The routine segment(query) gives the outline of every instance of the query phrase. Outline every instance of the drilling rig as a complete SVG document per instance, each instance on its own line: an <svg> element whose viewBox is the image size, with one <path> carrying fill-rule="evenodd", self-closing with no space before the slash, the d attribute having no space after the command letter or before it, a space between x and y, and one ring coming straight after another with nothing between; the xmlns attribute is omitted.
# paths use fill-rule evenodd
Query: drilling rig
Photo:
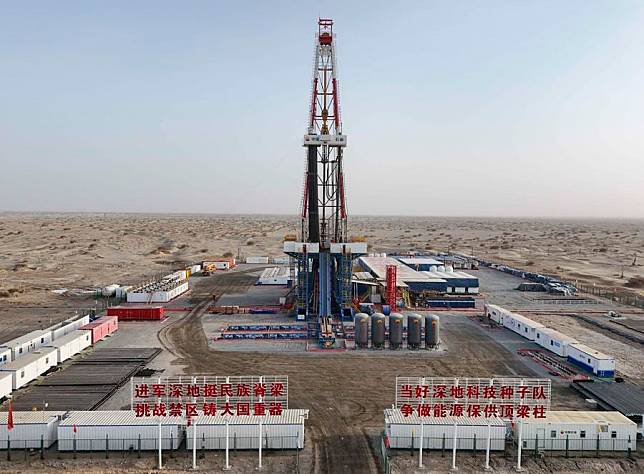
<svg viewBox="0 0 644 474"><path fill-rule="evenodd" d="M335 341L333 327L334 321L352 317L352 272L354 259L366 253L368 244L361 242L350 242L347 233L347 215L343 168L343 153L348 141L342 131L335 51L336 41L333 29L333 21L329 19L318 19L318 32L315 36L313 74L307 131L303 140L306 156L305 172L301 206L301 226L299 239L284 241L284 251L295 260L298 269L296 311L297 319L309 322L309 331L317 337L323 347L332 347Z"/></svg>

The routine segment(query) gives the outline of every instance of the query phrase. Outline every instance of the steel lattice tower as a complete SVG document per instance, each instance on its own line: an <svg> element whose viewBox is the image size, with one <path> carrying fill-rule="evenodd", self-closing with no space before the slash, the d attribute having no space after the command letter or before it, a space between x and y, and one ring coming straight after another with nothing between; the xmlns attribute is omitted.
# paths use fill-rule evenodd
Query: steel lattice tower
<svg viewBox="0 0 644 474"><path fill-rule="evenodd" d="M320 18L315 42L312 87L310 103L308 129L304 141L307 152L306 168L302 210L302 241L319 243L321 249L329 248L330 243L346 241L347 221L342 160L343 149L346 145L346 138L342 133L336 59L335 54L335 37L333 33L333 20Z"/></svg>

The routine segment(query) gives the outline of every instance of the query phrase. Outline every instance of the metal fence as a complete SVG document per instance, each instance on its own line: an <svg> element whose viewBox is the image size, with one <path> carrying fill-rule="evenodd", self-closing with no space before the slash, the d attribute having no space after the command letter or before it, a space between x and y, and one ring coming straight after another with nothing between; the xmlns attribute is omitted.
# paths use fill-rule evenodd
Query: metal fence
<svg viewBox="0 0 644 474"><path fill-rule="evenodd" d="M606 287L591 285L580 283L574 283L578 290L581 292L607 299L624 305L628 305L644 309L644 297L640 296L636 293L614 287Z"/></svg>
<svg viewBox="0 0 644 474"><path fill-rule="evenodd" d="M522 457L530 456L569 457L629 457L635 449L635 440L628 438L610 438L606 439L596 438L575 439L565 438L524 438L522 440ZM419 437L384 437L387 450L381 457L403 455L410 452L418 452L420 448ZM423 451L428 455L438 455L443 457L451 455L454 447L452 436L423 437ZM484 456L487 449L487 437L476 438L458 437L456 445L457 455ZM492 437L490 441L490 455L511 458L517 457L518 447L515 441Z"/></svg>
<svg viewBox="0 0 644 474"><path fill-rule="evenodd" d="M107 436L103 438L81 438L61 439L47 447L48 441L44 438L29 440L24 439L16 440L0 440L0 450L6 451L7 459L11 459L12 453L19 456L21 452L40 452L41 458L55 456L59 453L75 453L90 452L97 453L104 452L107 458L110 452L122 452L139 453L149 451L159 451L159 438L116 438ZM287 436L262 436L262 450L275 451L297 450L302 448L300 437L296 435ZM164 437L161 441L161 448L164 453L189 453L193 452L192 439L182 438ZM253 436L243 437L231 435L228 439L228 451L259 450L259 436ZM196 451L226 450L226 437L215 437L197 436L196 441Z"/></svg>

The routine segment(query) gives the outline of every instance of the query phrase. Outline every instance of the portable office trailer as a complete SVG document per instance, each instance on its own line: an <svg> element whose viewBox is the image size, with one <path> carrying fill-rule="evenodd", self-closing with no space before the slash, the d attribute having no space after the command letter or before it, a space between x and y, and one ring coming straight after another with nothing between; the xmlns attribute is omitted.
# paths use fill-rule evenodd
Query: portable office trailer
<svg viewBox="0 0 644 474"><path fill-rule="evenodd" d="M488 436L488 424L490 428L490 450L504 450L506 426L504 422L497 418L461 417L454 417L436 418L432 417L422 418L415 414L405 417L399 409L386 409L384 413L385 417L385 430L389 443L390 448L395 449L420 448L421 426L422 421L423 441L423 447L427 449L453 449L454 425L456 425L457 445L457 450L485 450Z"/></svg>
<svg viewBox="0 0 644 474"><path fill-rule="evenodd" d="M509 317L512 313L508 310L501 307L497 305L485 303L484 309L486 317L490 319L500 325L504 326L504 318Z"/></svg>
<svg viewBox="0 0 644 474"><path fill-rule="evenodd" d="M0 347L0 365L3 365L12 361L12 353L11 348L3 346L4 347Z"/></svg>
<svg viewBox="0 0 644 474"><path fill-rule="evenodd" d="M275 415L257 416L253 415L227 416L201 416L195 417L186 432L186 449L193 449L193 441L194 431L196 428L197 448L213 450L226 449L226 422L228 422L229 438L229 449L259 449L259 423L262 422L262 449L296 449L304 447L304 420L308 419L308 410L289 409L283 411L281 415Z"/></svg>
<svg viewBox="0 0 644 474"><path fill-rule="evenodd" d="M76 441L76 450L81 451L113 450L118 451L139 449L139 438L141 450L158 450L159 430L159 422L161 422L161 443L162 449L177 449L182 442L183 438L182 419L166 417L136 417L134 412L129 410L119 410L117 411L74 411L58 425L58 450L63 451L70 451L74 449L74 437Z"/></svg>
<svg viewBox="0 0 644 474"><path fill-rule="evenodd" d="M542 324L534 321L524 316L517 313L511 313L504 317L504 326L529 340L534 341L536 337L536 333L537 329L546 327Z"/></svg>
<svg viewBox="0 0 644 474"><path fill-rule="evenodd" d="M77 319L69 321L65 321L61 326L56 329L52 330L52 339L55 340L68 334L76 330L90 322L90 315L84 315Z"/></svg>
<svg viewBox="0 0 644 474"><path fill-rule="evenodd" d="M92 345L92 332L89 330L76 330L51 342L47 347L52 347L57 349L57 353L58 363L61 363L84 350L86 348Z"/></svg>
<svg viewBox="0 0 644 474"><path fill-rule="evenodd" d="M568 361L600 377L614 377L615 373L615 361L614 357L607 355L580 343L573 343L568 345Z"/></svg>
<svg viewBox="0 0 644 474"><path fill-rule="evenodd" d="M57 428L61 418L66 413L62 411L13 411L13 421L14 427L11 431L7 430L7 412L0 412L0 449L6 450L8 446L8 436L11 449L23 449L28 448L37 449L41 447L41 439L44 448L48 448L57 441Z"/></svg>
<svg viewBox="0 0 644 474"><path fill-rule="evenodd" d="M43 347L38 350L25 355L14 361L0 367L0 372L7 372L12 374L12 389L15 390L29 383L44 373L52 367L57 366L57 348Z"/></svg>
<svg viewBox="0 0 644 474"><path fill-rule="evenodd" d="M115 316L103 316L80 328L82 330L90 330L92 334L92 344L95 344L107 336L118 330L118 318Z"/></svg>
<svg viewBox="0 0 644 474"><path fill-rule="evenodd" d="M12 374L8 372L0 372L0 400L6 397L12 393Z"/></svg>
<svg viewBox="0 0 644 474"><path fill-rule="evenodd" d="M11 348L12 353L12 360L16 360L18 358L43 346L52 340L52 330L36 330L14 339L3 344L3 346Z"/></svg>
<svg viewBox="0 0 644 474"><path fill-rule="evenodd" d="M535 343L562 357L568 357L568 345L578 342L574 338L559 332L551 328L544 327L536 329Z"/></svg>
<svg viewBox="0 0 644 474"><path fill-rule="evenodd" d="M545 419L526 419L523 423L522 434L523 448L534 449L536 444L538 450L566 450L566 444L571 451L587 450L592 451L625 451L629 449L629 438L631 450L636 450L636 435L637 425L618 411L549 411ZM515 434L514 438L518 440L518 430L522 428L518 422L514 427Z"/></svg>

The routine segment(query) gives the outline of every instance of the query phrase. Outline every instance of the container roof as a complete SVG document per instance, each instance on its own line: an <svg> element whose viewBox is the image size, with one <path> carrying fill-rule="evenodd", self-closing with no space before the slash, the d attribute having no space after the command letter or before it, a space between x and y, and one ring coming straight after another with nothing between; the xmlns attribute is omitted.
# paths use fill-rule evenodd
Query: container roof
<svg viewBox="0 0 644 474"><path fill-rule="evenodd" d="M47 424L59 417L64 415L65 411L13 411L13 420L14 424ZM0 425L6 425L7 423L8 412L0 412Z"/></svg>
<svg viewBox="0 0 644 474"><path fill-rule="evenodd" d="M533 423L568 423L572 424L581 423L607 423L635 425L637 424L618 411L548 411L545 419L535 420L537 419L529 419L525 421L526 424Z"/></svg>
<svg viewBox="0 0 644 474"><path fill-rule="evenodd" d="M134 412L129 410L116 410L114 411L71 411L68 417L61 421L60 426L102 426L107 425L111 426L158 425L159 417L136 417ZM214 416L206 416L200 415L193 418L193 422L199 425L222 425L228 422L235 425L246 424L257 425L260 421L264 424L298 424L308 417L309 410L290 410L283 410L282 415L276 416L267 415L263 416L224 416L220 415ZM161 417L161 423L167 425L182 425L186 423L185 417Z"/></svg>
<svg viewBox="0 0 644 474"><path fill-rule="evenodd" d="M592 356L597 359L608 360L614 360L614 357L608 355L594 349L581 343L574 343L570 345L581 351L587 354Z"/></svg>
<svg viewBox="0 0 644 474"><path fill-rule="evenodd" d="M65 335L58 337L53 341L46 344L46 347L59 347L70 342L83 337L89 334L88 330L76 329Z"/></svg>
<svg viewBox="0 0 644 474"><path fill-rule="evenodd" d="M547 335L554 339L559 339L557 340L565 341L571 343L575 343L578 341L572 337L562 333L552 328L547 327L543 327L538 329L539 332Z"/></svg>
<svg viewBox="0 0 644 474"><path fill-rule="evenodd" d="M415 413L405 417L399 409L384 409L385 419L385 423L398 424L409 424L420 425L421 421L426 425L451 425L456 424L460 426L487 426L488 424L492 426L505 426L505 422L498 418L468 417L446 417L442 418L434 417L420 417Z"/></svg>
<svg viewBox="0 0 644 474"><path fill-rule="evenodd" d="M49 355L56 352L56 348L52 347L41 347L36 351L30 352L19 357L15 360L4 365L0 366L0 371L8 371L19 370L25 367L25 366L38 360L45 356Z"/></svg>
<svg viewBox="0 0 644 474"><path fill-rule="evenodd" d="M24 343L29 342L35 339L42 337L43 334L52 332L49 330L36 330L28 333L24 335L6 342L1 345L6 346L16 346Z"/></svg>
<svg viewBox="0 0 644 474"><path fill-rule="evenodd" d="M396 257L396 259L403 263L407 265L432 265L441 266L445 264L440 261L433 258L427 257L421 257L409 256L407 257Z"/></svg>

